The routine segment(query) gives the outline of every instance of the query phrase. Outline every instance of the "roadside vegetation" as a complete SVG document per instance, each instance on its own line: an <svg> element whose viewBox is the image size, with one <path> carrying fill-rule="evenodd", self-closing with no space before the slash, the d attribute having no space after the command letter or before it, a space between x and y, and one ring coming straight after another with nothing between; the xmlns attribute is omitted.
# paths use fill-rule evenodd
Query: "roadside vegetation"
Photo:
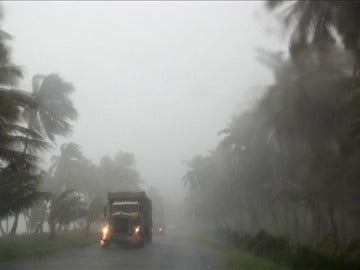
<svg viewBox="0 0 360 270"><path fill-rule="evenodd" d="M202 235L198 237L200 242L207 245L211 248L217 251L217 252L223 261L229 269L234 270L261 270L265 269L270 270L285 270L289 268L275 262L268 258L264 257L260 257L255 255L249 251L244 249L240 246L226 239L222 239L218 237L209 237L209 235Z"/></svg>
<svg viewBox="0 0 360 270"><path fill-rule="evenodd" d="M0 238L0 262L4 262L33 257L45 256L54 253L74 248L78 248L97 243L99 236L94 234L86 236L83 230L58 232L59 237L55 240L50 239L47 233L37 234L32 234L18 235L14 237L10 237L8 236Z"/></svg>
<svg viewBox="0 0 360 270"><path fill-rule="evenodd" d="M307 1L267 1L266 5L278 18L282 19L290 36L288 52L278 53L269 52L265 49L259 51L259 60L273 72L273 83L263 89L263 94L254 105L233 118L228 126L218 133L223 137L208 155L198 155L186 162L188 170L182 181L188 188L187 207L189 216L193 216L200 227L223 231L226 235L223 241L256 255L258 252L293 269L355 269L358 265L360 250L360 184L359 180L360 144L360 97L359 48L360 32L358 26L359 2Z"/></svg>
<svg viewBox="0 0 360 270"><path fill-rule="evenodd" d="M332 270L341 269L354 270L360 268L360 258L352 253L354 250L358 250L360 243L352 243L335 254L332 248L325 244L316 248L311 248L304 245L295 245L282 237L275 237L268 234L264 231L260 231L254 236L247 234L241 234L224 229L212 234L202 235L197 239L218 251L225 263L231 269L292 269L296 270L319 269L327 269Z"/></svg>
<svg viewBox="0 0 360 270"><path fill-rule="evenodd" d="M59 146L55 143L59 137L66 137L72 133L78 113L72 100L72 95L75 90L74 86L57 74L35 74L30 83L30 90L17 87L23 78L22 69L11 61L11 35L0 29L0 247L1 260L20 258L24 256L40 254L82 245L91 242L91 227L96 226L101 222L106 195L110 191L139 191L144 182L137 169L135 156L131 153L119 150L113 157L106 155L96 164L86 157L79 144L70 141ZM162 213L162 199L157 190L150 186L149 193L155 201L155 214L158 207ZM44 168L44 157L46 152L57 149L58 154L52 156L48 168ZM18 235L18 226L20 222L26 226L26 234ZM81 236L78 230L84 230L89 239ZM45 239L46 235L52 241Z"/></svg>

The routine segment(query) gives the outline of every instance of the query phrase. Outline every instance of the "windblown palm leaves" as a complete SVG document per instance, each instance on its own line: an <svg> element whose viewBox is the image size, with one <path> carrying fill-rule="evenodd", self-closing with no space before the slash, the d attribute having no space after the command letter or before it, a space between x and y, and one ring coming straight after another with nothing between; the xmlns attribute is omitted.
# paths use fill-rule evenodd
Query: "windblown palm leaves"
<svg viewBox="0 0 360 270"><path fill-rule="evenodd" d="M69 189L64 191L59 195L55 197L51 200L50 212L48 222L49 222L50 232L52 237L55 237L55 230L63 225L67 225L74 221L78 220L80 218L86 217L87 213L86 203L83 201L83 197L77 192L73 189Z"/></svg>
<svg viewBox="0 0 360 270"><path fill-rule="evenodd" d="M37 190L41 177L40 171L36 168L39 159L36 152L45 150L48 146L44 136L35 130L31 130L25 127L21 117L22 112L27 108L33 108L34 104L28 94L20 90L10 89L8 87L14 87L17 81L22 75L20 69L11 63L9 55L9 50L6 43L10 36L4 32L0 30L0 206L0 220L6 216L13 215L29 207L43 194ZM11 234L14 234L16 226L12 227ZM14 225L17 225L18 216L16 216ZM27 147L29 151L23 152Z"/></svg>
<svg viewBox="0 0 360 270"><path fill-rule="evenodd" d="M11 87L15 85L16 81L22 76L20 69L11 63L9 57L9 51L5 43L5 42L8 37L5 32L1 32L0 37L0 161L3 167L16 160L29 161L35 161L36 157L33 155L26 156L21 154L22 149L27 145L29 146L30 150L44 150L47 145L44 141L44 137L39 133L28 129L21 125L21 112L26 108L31 107L34 105L29 96L24 91L9 89L6 87Z"/></svg>
<svg viewBox="0 0 360 270"><path fill-rule="evenodd" d="M39 87L35 84L34 93L32 94L19 90L12 90L0 89L0 163L3 168L7 168L7 175L1 175L3 176L0 180L5 193L14 195L15 190L10 189L16 187L9 184L9 179L15 179L11 176L17 175L16 180L13 184L17 183L18 188L17 193L24 191L24 198L17 196L13 197L12 204L15 208L9 207L6 214L13 213L17 209L21 210L32 204L39 194L37 190L39 186L39 182L40 176L36 177L30 172L30 168L38 165L39 159L36 152L45 150L49 147L44 134L53 141L56 135L66 135L71 129L70 121L76 117L77 113L67 95L73 90L70 84L64 82L56 75L50 75L44 77ZM28 129L21 124L21 113L24 112L28 123ZM8 170L13 170L10 175ZM38 79L36 75L34 81ZM19 200L15 201L17 197Z"/></svg>
<svg viewBox="0 0 360 270"><path fill-rule="evenodd" d="M72 129L71 122L77 118L77 112L69 96L73 91L73 86L69 83L64 81L56 74L51 74L46 76L42 75L33 76L33 92L30 97L35 105L34 107L29 107L25 112L25 117L29 123L29 127L39 132L44 132L50 140L55 141L55 135L59 135L63 136L68 134Z"/></svg>
<svg viewBox="0 0 360 270"><path fill-rule="evenodd" d="M22 73L19 67L13 64L10 59L10 50L6 43L11 37L9 34L0 29L0 85L4 87L13 87L22 76Z"/></svg>
<svg viewBox="0 0 360 270"><path fill-rule="evenodd" d="M274 233L285 233L293 240L305 242L309 239L317 239L333 233L337 242L347 233L353 237L360 231L352 230L345 223L355 226L360 188L358 180L359 174L358 164L360 151L359 138L360 101L359 80L348 70L351 65L347 52L332 48L323 53L310 45L302 55L302 63L294 62L294 59L283 59L278 55L268 55L263 52L262 59L274 72L275 82L252 109L234 118L229 126L220 133L226 135L211 155L206 158L195 158L188 163L188 172L183 179L192 189L189 194L197 213L211 221L237 225L234 229L239 231L252 233L259 229L265 229ZM226 201L228 205L236 205L236 210L229 216L217 219L225 210L220 208ZM208 205L213 205L212 212L208 211ZM202 187L196 183L207 183ZM206 201L203 205L199 198Z"/></svg>
<svg viewBox="0 0 360 270"><path fill-rule="evenodd" d="M0 173L0 218L12 215L31 206L36 200L45 195L43 192L38 191L38 186L41 180L41 175L37 169L27 167L27 170L19 170L16 168L10 168L16 165L10 165L4 169Z"/></svg>
<svg viewBox="0 0 360 270"><path fill-rule="evenodd" d="M52 164L49 169L49 171L50 175L54 175L54 174L57 169L60 171L68 169L70 168L66 168L69 162L74 163L74 162L81 163L88 162L81 151L80 147L81 146L75 143L66 143L61 145L60 150L61 152L59 156L55 155L51 157Z"/></svg>
<svg viewBox="0 0 360 270"><path fill-rule="evenodd" d="M6 216L15 214L15 221L10 233L15 234L19 212L32 205L36 199L43 194L38 191L41 178L41 173L38 167L39 158L38 152L43 151L50 146L47 140L55 141L55 135L67 135L72 129L71 123L78 116L69 97L73 90L72 84L64 81L56 74L33 76L33 92L31 93L14 88L17 82L22 76L21 69L10 61L10 52L6 42L12 37L0 28L0 219Z"/></svg>
<svg viewBox="0 0 360 270"><path fill-rule="evenodd" d="M353 52L355 56L355 63L360 64L360 49L358 45L360 38L360 31L358 27L360 20L359 14L360 10L360 2L356 1L322 1L302 0L290 2L288 1L277 1L269 0L266 5L272 10L282 5L288 5L284 14L284 22L287 27L293 27L292 40L290 47L295 55L303 49L305 45L310 43L322 46L328 42L335 43L336 31L342 40L345 47Z"/></svg>
<svg viewBox="0 0 360 270"><path fill-rule="evenodd" d="M90 191L93 187L93 183L92 179L96 178L94 175L94 165L83 154L79 145L75 143L65 143L67 144L62 144L60 148L61 152L59 156L54 155L51 159L52 163L49 169L49 176L52 178L48 180L48 185L51 190L55 192L58 192L65 188L66 189L74 188L79 189L83 191Z"/></svg>
<svg viewBox="0 0 360 270"><path fill-rule="evenodd" d="M207 183L209 179L209 169L211 169L211 158L209 157L196 156L190 161L185 162L189 169L187 173L182 177L182 182L183 180L184 184L190 186L191 189L196 189L202 187L207 184Z"/></svg>

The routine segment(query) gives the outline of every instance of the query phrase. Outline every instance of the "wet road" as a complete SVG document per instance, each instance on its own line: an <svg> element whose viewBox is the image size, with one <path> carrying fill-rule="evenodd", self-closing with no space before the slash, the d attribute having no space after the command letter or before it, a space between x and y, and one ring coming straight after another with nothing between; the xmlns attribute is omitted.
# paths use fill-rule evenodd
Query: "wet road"
<svg viewBox="0 0 360 270"><path fill-rule="evenodd" d="M105 250L96 245L81 249L66 251L45 257L28 259L24 260L0 265L0 270L27 270L50 269L62 270L105 269L152 269L205 269L209 270L214 269L227 269L214 252L205 246L198 243L188 237L171 234L154 237L153 243L142 248L133 248L119 247L114 245Z"/></svg>

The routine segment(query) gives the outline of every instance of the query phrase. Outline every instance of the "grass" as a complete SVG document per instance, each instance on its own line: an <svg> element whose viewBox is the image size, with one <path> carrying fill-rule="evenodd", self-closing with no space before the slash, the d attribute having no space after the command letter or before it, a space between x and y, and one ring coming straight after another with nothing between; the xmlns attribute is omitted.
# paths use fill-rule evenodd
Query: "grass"
<svg viewBox="0 0 360 270"><path fill-rule="evenodd" d="M44 256L61 251L86 246L95 243L97 239L95 235L85 236L84 231L70 231L68 232L58 232L55 240L51 240L47 234L18 235L14 237L0 237L0 262L5 262L24 258Z"/></svg>
<svg viewBox="0 0 360 270"><path fill-rule="evenodd" d="M223 241L211 239L205 236L201 236L197 238L203 243L206 244L218 252L220 256L226 265L229 269L236 270L285 270L289 269L288 267L278 264L274 262L267 258L261 257L256 256L248 252L243 251L241 248L234 245L230 243Z"/></svg>
<svg viewBox="0 0 360 270"><path fill-rule="evenodd" d="M205 235L200 237L201 241L218 250L223 259L230 269L240 269L244 270L249 269L270 269L317 270L337 270L341 269L352 270L356 270L360 269L360 242L354 240L350 244L335 252L327 252L318 248L299 244L295 245L290 243L287 239L270 235L264 231L260 231L254 236L247 234L242 234L229 230L220 230L212 237Z"/></svg>

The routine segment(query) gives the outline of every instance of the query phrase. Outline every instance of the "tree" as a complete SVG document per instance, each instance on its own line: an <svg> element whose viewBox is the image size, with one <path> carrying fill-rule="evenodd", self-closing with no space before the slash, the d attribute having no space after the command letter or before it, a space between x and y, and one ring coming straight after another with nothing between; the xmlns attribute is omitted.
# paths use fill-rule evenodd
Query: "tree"
<svg viewBox="0 0 360 270"><path fill-rule="evenodd" d="M74 91L73 87L70 83L66 82L56 74L51 74L49 75L37 75L33 77L33 84L32 93L28 94L31 98L35 106L27 108L24 112L29 128L37 131L41 133L45 133L48 138L53 141L55 140L55 135L65 136L72 131L72 121L76 120L78 114L69 96Z"/></svg>
<svg viewBox="0 0 360 270"><path fill-rule="evenodd" d="M140 175L136 168L135 158L133 154L125 152L118 152L113 159L107 156L103 157L100 161L98 168L99 178L103 180L101 186L99 187L104 193L110 190L117 191L139 191L139 186L142 182Z"/></svg>
<svg viewBox="0 0 360 270"><path fill-rule="evenodd" d="M75 120L77 116L77 112L73 105L73 104L68 95L73 92L73 88L71 84L63 81L57 74L51 74L46 76L42 75L37 75L33 77L33 92L29 93L24 91L18 90L16 91L27 97L31 104L24 108L24 117L28 125L28 129L40 134L45 134L51 141L55 141L55 135L66 135L72 130L71 121ZM26 141L23 151L23 155L26 155L30 144ZM15 221L12 231L16 231L17 224ZM19 213L16 213L16 221L18 218Z"/></svg>
<svg viewBox="0 0 360 270"><path fill-rule="evenodd" d="M360 115L358 91L358 81L349 70L351 63L346 60L348 56L347 52L335 47L330 49L325 54L310 46L299 62L263 52L262 59L274 72L275 82L271 85L253 108L232 119L231 124L220 133L226 135L208 156L197 156L187 163L189 170L183 179L190 186L188 206L192 207L193 213L202 218L205 224L213 224L217 227L225 226L244 233L255 233L262 228L276 235L286 235L293 241L305 243L313 243L332 235L335 250L349 238L354 240L359 234L359 230L353 229L359 221L357 214L359 207L355 198L359 196L359 185L357 179L359 171L355 165L358 160L360 151L358 141L359 127L357 119Z"/></svg>
<svg viewBox="0 0 360 270"><path fill-rule="evenodd" d="M60 156L53 155L51 158L52 163L47 174L46 175L43 182L42 189L55 194L60 194L63 190L76 189L84 196L84 200L91 201L96 191L95 181L97 180L96 175L95 166L85 157L81 151L80 145L70 142L72 143L65 143L60 146ZM48 210L49 202L47 198L39 201L31 207L27 214L27 226L31 232L43 232L43 223L46 218Z"/></svg>
<svg viewBox="0 0 360 270"><path fill-rule="evenodd" d="M147 196L151 199L152 205L152 211L153 223L163 223L164 225L165 219L165 211L163 198L159 192L159 190L154 187L150 187L147 192Z"/></svg>
<svg viewBox="0 0 360 270"><path fill-rule="evenodd" d="M89 233L90 226L100 218L103 214L103 207L105 204L105 202L104 197L99 194L92 199L91 200L88 205L88 209L86 219L86 233Z"/></svg>
<svg viewBox="0 0 360 270"><path fill-rule="evenodd" d="M303 0L299 1L293 1L285 11L284 22L288 27L294 25L294 29L290 46L293 54L296 57L310 43L319 45L321 50L324 50L324 45L329 42L333 44L336 40L336 35L335 30L339 34L345 47L354 53L356 66L354 68L354 73L357 74L359 70L360 58L360 47L358 46L360 38L360 32L357 26L359 22L360 3L356 1L320 1ZM267 7L275 9L288 1L278 1L268 0Z"/></svg>
<svg viewBox="0 0 360 270"><path fill-rule="evenodd" d="M86 217L87 213L86 204L83 200L82 196L77 192L73 189L69 189L64 191L59 195L52 198L51 201L49 219L48 218L50 232L50 236L53 240L56 235L56 229L69 224L74 221L78 220L80 218Z"/></svg>
<svg viewBox="0 0 360 270"><path fill-rule="evenodd" d="M50 177L48 185L52 191L58 193L65 189L71 189L75 188L83 192L88 191L91 185L91 179L90 175L92 167L93 166L90 160L87 159L82 153L80 145L72 142L62 144L60 148L60 156L53 155L51 159L53 163L52 164L49 169L49 173Z"/></svg>
<svg viewBox="0 0 360 270"><path fill-rule="evenodd" d="M20 68L13 64L10 59L9 50L6 42L12 37L4 31L0 30L0 170L1 178L0 178L2 208L0 216L0 220L5 216L12 215L30 205L40 194L37 190L39 182L40 172L37 168L37 164L38 158L35 151L46 149L47 145L41 133L29 129L22 125L21 112L26 108L34 106L31 100L24 92L12 88L22 76ZM25 147L29 148L28 154L22 151ZM15 216L15 226L19 216ZM10 233L15 235L15 230L12 229ZM26 168L27 172L22 171Z"/></svg>

